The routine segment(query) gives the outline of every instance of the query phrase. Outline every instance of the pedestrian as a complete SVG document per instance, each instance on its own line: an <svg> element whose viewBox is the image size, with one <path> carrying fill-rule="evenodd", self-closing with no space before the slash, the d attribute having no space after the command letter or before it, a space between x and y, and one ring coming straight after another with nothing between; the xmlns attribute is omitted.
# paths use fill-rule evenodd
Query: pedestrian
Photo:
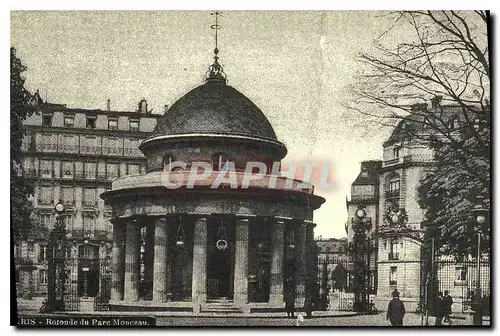
<svg viewBox="0 0 500 336"><path fill-rule="evenodd" d="M452 308L453 300L451 296L449 295L449 291L447 290L445 290L443 300L443 310L444 322L449 322L447 323L451 324L451 320L450 316L452 312Z"/></svg>
<svg viewBox="0 0 500 336"><path fill-rule="evenodd" d="M443 298L443 292L439 292L437 297L435 301L434 310L436 320L435 321L435 325L438 326L442 325L443 313L443 307L444 303Z"/></svg>
<svg viewBox="0 0 500 336"><path fill-rule="evenodd" d="M387 320L390 320L392 326L402 326L403 324L403 320L405 313L405 309L404 304L399 298L399 293L396 288L392 293L393 298L389 303L387 311Z"/></svg>
<svg viewBox="0 0 500 336"><path fill-rule="evenodd" d="M285 309L288 318L294 318L295 308L294 306L295 302L295 298L292 290L288 290L285 299Z"/></svg>
<svg viewBox="0 0 500 336"><path fill-rule="evenodd" d="M312 318L313 304L311 298L306 297L305 301L304 310L306 314L306 318L308 319Z"/></svg>

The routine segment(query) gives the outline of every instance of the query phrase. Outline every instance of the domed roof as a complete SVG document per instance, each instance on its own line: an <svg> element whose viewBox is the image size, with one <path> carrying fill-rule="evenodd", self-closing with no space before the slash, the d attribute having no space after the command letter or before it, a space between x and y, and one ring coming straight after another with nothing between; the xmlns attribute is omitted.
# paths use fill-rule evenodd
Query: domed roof
<svg viewBox="0 0 500 336"><path fill-rule="evenodd" d="M152 138L165 135L198 134L218 134L241 135L268 139L277 141L276 135L270 123L259 108L241 93L232 87L225 84L225 80L209 79L205 83L192 90L178 100L158 119L156 127L153 132Z"/></svg>

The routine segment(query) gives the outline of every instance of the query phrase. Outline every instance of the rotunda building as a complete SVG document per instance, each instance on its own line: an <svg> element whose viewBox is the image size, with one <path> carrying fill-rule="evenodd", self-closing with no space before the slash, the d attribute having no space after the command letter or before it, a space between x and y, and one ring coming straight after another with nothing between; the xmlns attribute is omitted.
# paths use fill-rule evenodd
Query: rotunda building
<svg viewBox="0 0 500 336"><path fill-rule="evenodd" d="M297 180L289 181L273 168L288 153L285 145L278 140L272 126L262 111L239 91L228 85L216 57L205 83L187 93L170 107L158 121L154 132L139 147L147 159L146 174L125 176L112 182L112 190L100 195L113 210L113 276L110 306L114 310L183 310L197 313L209 311L212 303L224 300L233 309L248 312L259 309L274 309L283 307L285 295L292 292L299 307L311 298L315 286L314 235L313 211L321 206L325 199L313 194L313 185ZM249 182L247 187L242 186L248 161L261 163L260 178ZM238 188L225 182L213 187L219 173L232 166ZM193 167L199 167L201 163L213 169L207 174L201 169L195 168L197 174L193 180Z"/></svg>

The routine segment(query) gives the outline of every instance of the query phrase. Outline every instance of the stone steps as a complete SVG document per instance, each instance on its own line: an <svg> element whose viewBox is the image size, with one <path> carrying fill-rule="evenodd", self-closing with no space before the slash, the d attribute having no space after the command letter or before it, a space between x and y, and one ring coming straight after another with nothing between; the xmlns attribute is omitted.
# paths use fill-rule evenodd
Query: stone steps
<svg viewBox="0 0 500 336"><path fill-rule="evenodd" d="M232 300L222 299L209 299L206 304L201 305L201 313L224 314L242 314L243 312L242 308L236 307Z"/></svg>

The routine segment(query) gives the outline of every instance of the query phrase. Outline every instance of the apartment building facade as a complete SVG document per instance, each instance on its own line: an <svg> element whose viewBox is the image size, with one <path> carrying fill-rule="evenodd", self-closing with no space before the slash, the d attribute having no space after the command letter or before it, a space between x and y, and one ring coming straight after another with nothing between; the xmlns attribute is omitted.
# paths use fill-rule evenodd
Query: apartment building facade
<svg viewBox="0 0 500 336"><path fill-rule="evenodd" d="M111 111L109 99L106 110L92 109L69 108L62 104L47 103L38 98L38 112L27 118L24 123L25 134L22 146L23 158L20 170L27 182L34 186L34 194L31 198L34 208L31 219L47 233L14 244L15 269L18 297L43 297L47 294L48 272L48 234L55 224L55 214L54 206L58 203L64 204L65 208L63 219L65 223L67 241L71 242L71 246L66 253L68 259L104 260L110 257L112 246L111 210L98 195L111 189L111 181L122 176L140 174L145 171L145 159L138 147L141 141L150 135L156 125L156 121L159 115L149 113L146 99L140 100L137 111ZM98 292L100 273L91 261L78 266L78 274L68 275L68 282L74 282L80 295L93 296Z"/></svg>

